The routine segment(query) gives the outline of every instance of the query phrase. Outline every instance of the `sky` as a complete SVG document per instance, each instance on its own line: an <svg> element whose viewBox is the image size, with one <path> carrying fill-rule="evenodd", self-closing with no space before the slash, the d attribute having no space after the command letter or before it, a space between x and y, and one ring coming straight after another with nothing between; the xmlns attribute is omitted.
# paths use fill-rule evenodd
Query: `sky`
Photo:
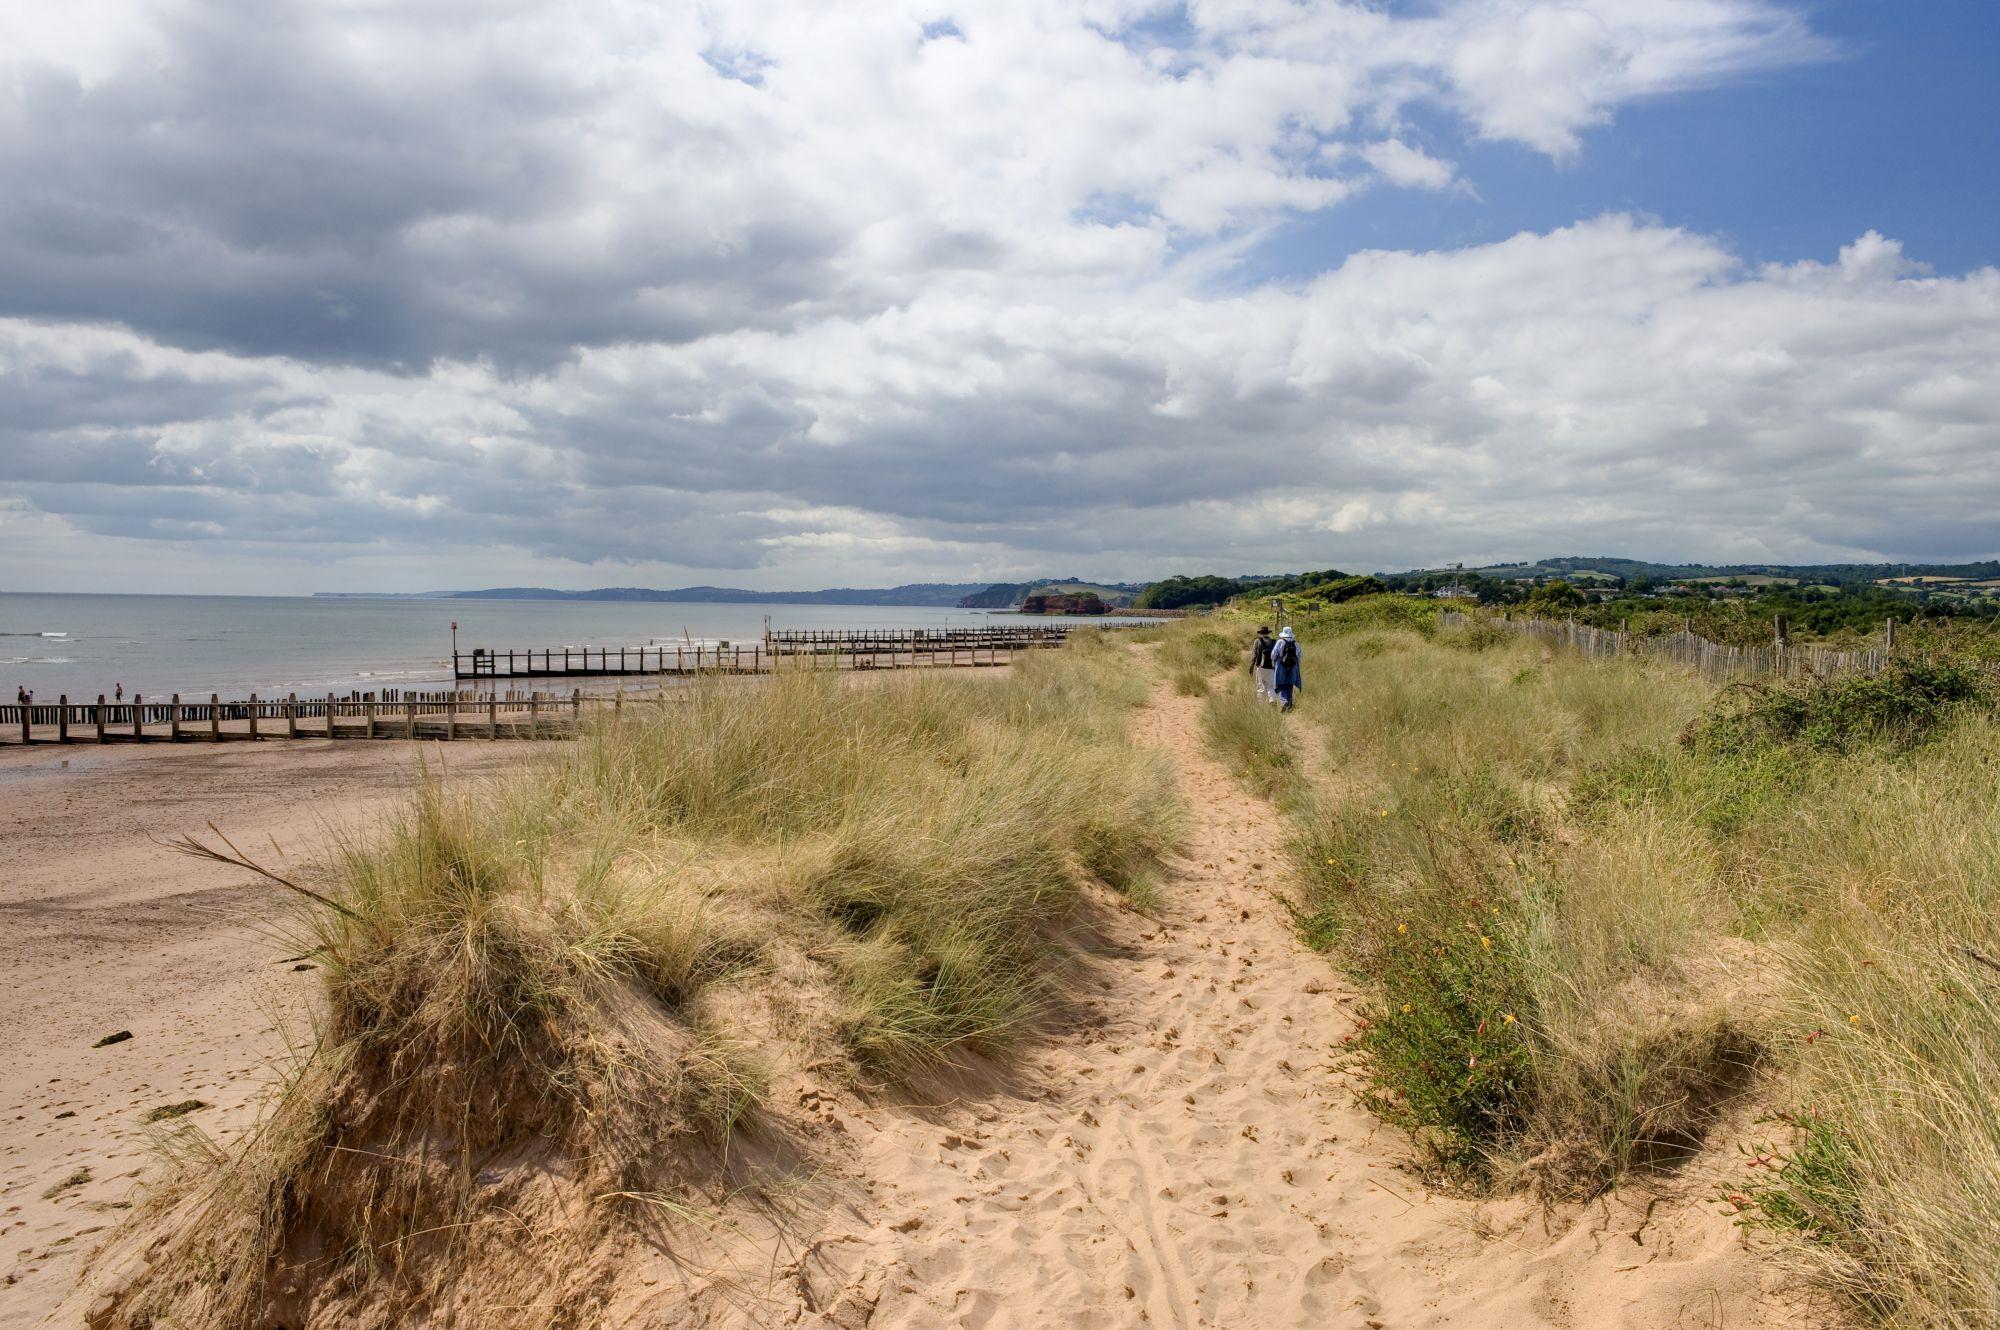
<svg viewBox="0 0 2000 1330"><path fill-rule="evenodd" d="M713 583L757 588L1407 567L1584 552L1710 562L1966 560L2000 554L2000 16L1983 0L1531 0L900 3L448 0L71 0L0 8L0 590L240 593Z"/></svg>

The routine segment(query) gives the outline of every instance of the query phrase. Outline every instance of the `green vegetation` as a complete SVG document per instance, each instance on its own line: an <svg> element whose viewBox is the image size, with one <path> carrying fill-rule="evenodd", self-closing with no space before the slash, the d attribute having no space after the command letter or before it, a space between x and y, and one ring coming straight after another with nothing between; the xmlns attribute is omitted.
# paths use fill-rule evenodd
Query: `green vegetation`
<svg viewBox="0 0 2000 1330"><path fill-rule="evenodd" d="M108 1324L266 1325L284 1286L313 1289L315 1322L364 1305L413 1321L442 1297L469 1323L550 1325L589 1271L509 1218L527 1198L561 1193L571 1243L738 1186L739 1136L774 1151L757 1107L772 1068L786 1065L872 1084L915 1084L1009 1053L1054 1007L1085 885L1096 882L1144 902L1179 824L1166 771L1127 739L1125 711L1146 696L1119 646L1088 633L993 680L924 673L865 679L802 671L743 687L720 681L669 704L628 709L513 780L471 788L434 778L382 833L346 843L335 877L297 923L325 975L325 1011L278 1107L249 1142L227 1155L194 1134L181 1139L191 1166L171 1196L172 1230Z"/></svg>
<svg viewBox="0 0 2000 1330"><path fill-rule="evenodd" d="M1173 632L1164 636L1159 662L1177 691L1183 696L1198 696L1209 692L1209 678L1218 671L1235 666L1247 666L1248 645L1221 632L1206 627Z"/></svg>
<svg viewBox="0 0 2000 1330"><path fill-rule="evenodd" d="M1907 746L1925 740L1969 711L1992 711L2000 699L1992 672L1968 661L1900 658L1879 674L1830 679L1807 676L1744 686L1740 697L1708 719L1690 736L1690 743L1738 751L1764 743L1798 743L1821 750L1845 752L1873 742Z"/></svg>
<svg viewBox="0 0 2000 1330"><path fill-rule="evenodd" d="M1293 787L1296 761L1286 717L1267 701L1258 699L1246 672L1209 696L1203 710L1203 724L1209 744L1252 786L1267 797L1283 800Z"/></svg>
<svg viewBox="0 0 2000 1330"><path fill-rule="evenodd" d="M2000 823L1993 816L2000 741L1992 667L1938 650L1872 679L1812 680L1724 691L1658 662L1576 659L1510 635L1436 629L1411 598L1378 598L1303 621L1310 687L1286 736L1247 732L1222 693L1207 702L1216 750L1268 789L1268 763L1319 742L1325 761L1288 766L1301 886L1299 929L1356 980L1367 1006L1349 1056L1370 1104L1406 1130L1434 1175L1462 1186L1577 1196L1740 1142L1752 1167L1728 1198L1744 1221L1779 1236L1803 1273L1886 1325L1994 1330L2000 1319L2000 1099Z"/></svg>
<svg viewBox="0 0 2000 1330"><path fill-rule="evenodd" d="M1134 584L1102 584L1071 578L1015 583L997 583L956 600L958 607L1003 610L1019 607L1031 596L1076 596L1095 595L1105 606L1118 607L1129 605L1141 587Z"/></svg>
<svg viewBox="0 0 2000 1330"><path fill-rule="evenodd" d="M2000 618L2000 562L1953 565L1672 565L1601 556L1567 557L1470 569L1427 569L1354 577L1336 570L1248 577L1178 576L1148 585L1135 604L1157 608L1220 605L1234 600L1250 607L1279 596L1296 612L1384 593L1465 597L1487 606L1521 606L1530 612L1652 634L1678 631L1692 618L1696 632L1717 641L1743 645L1769 641L1774 615L1786 615L1793 637L1851 645L1879 635L1887 618L1954 626L1989 637L1987 651L2000 655L2000 637L1990 630Z"/></svg>
<svg viewBox="0 0 2000 1330"><path fill-rule="evenodd" d="M1241 579L1204 575L1194 577L1174 576L1149 584L1132 603L1135 609L1174 609L1221 604L1240 593L1246 585Z"/></svg>

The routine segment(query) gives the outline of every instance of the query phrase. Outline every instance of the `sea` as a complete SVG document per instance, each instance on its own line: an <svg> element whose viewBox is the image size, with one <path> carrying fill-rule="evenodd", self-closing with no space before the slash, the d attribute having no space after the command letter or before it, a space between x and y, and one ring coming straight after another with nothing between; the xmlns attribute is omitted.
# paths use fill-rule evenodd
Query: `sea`
<svg viewBox="0 0 2000 1330"><path fill-rule="evenodd" d="M1047 621L1003 612L927 607L342 597L270 597L0 593L0 686L8 702L24 686L40 701L93 699L122 685L125 694L243 697L449 687L454 623L459 649L529 650L760 641L767 621L776 629L937 628ZM1065 624L1096 621L1066 616Z"/></svg>

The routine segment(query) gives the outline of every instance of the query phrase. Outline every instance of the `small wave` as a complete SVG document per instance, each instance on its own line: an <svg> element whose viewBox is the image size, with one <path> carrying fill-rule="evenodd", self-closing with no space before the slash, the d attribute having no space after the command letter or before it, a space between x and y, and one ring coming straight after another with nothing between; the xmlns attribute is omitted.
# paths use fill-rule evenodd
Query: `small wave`
<svg viewBox="0 0 2000 1330"><path fill-rule="evenodd" d="M44 638L68 638L68 631L43 631L38 635Z"/></svg>

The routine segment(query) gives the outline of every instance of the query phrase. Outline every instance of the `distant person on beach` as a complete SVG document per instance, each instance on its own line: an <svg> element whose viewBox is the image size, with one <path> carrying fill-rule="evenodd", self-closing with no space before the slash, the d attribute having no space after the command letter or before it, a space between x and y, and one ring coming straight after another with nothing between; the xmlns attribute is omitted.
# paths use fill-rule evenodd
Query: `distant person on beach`
<svg viewBox="0 0 2000 1330"><path fill-rule="evenodd" d="M17 685L17 704L26 706L29 700L29 696L24 685Z"/></svg>
<svg viewBox="0 0 2000 1330"><path fill-rule="evenodd" d="M122 681L114 683L114 701L122 701Z"/></svg>
<svg viewBox="0 0 2000 1330"><path fill-rule="evenodd" d="M1257 699L1261 701L1269 701L1275 699L1272 691L1273 673L1272 660L1273 640L1269 626L1260 626L1253 641L1250 665Z"/></svg>
<svg viewBox="0 0 2000 1330"><path fill-rule="evenodd" d="M1280 632L1277 640L1270 649L1273 669L1273 691L1283 710L1288 711L1293 708L1293 693L1302 687L1300 651L1291 627L1286 626Z"/></svg>

